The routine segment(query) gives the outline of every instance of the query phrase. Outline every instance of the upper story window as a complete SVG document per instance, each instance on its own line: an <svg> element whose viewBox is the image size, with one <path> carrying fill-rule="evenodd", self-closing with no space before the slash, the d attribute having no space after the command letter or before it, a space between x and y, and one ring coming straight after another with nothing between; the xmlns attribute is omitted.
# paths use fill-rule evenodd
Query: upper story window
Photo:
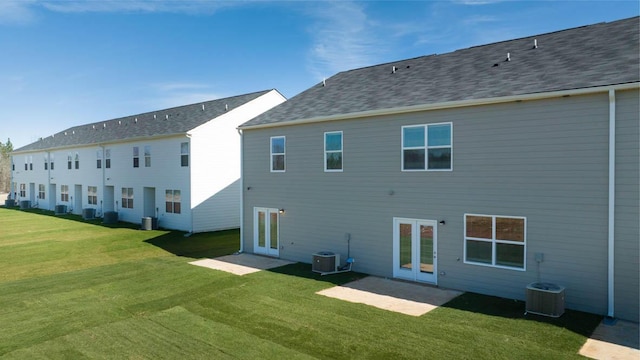
<svg viewBox="0 0 640 360"><path fill-rule="evenodd" d="M24 170L27 171L28 171L28 156L25 156L24 160L25 160Z"/></svg>
<svg viewBox="0 0 640 360"><path fill-rule="evenodd" d="M54 170L54 154L52 153L49 158L50 160L50 170Z"/></svg>
<svg viewBox="0 0 640 360"><path fill-rule="evenodd" d="M68 168L69 170L72 169L72 155L73 154L69 153L67 158Z"/></svg>
<svg viewBox="0 0 640 360"><path fill-rule="evenodd" d="M111 168L111 150L109 149L105 149L105 168Z"/></svg>
<svg viewBox="0 0 640 360"><path fill-rule="evenodd" d="M341 171L343 170L343 134L341 130L336 132L326 132L324 135L324 169L326 172Z"/></svg>
<svg viewBox="0 0 640 360"><path fill-rule="evenodd" d="M79 169L79 155L76 151L75 156L75 169Z"/></svg>
<svg viewBox="0 0 640 360"><path fill-rule="evenodd" d="M147 145L147 146L144 147L144 157L145 167L150 167L151 165L151 147Z"/></svg>
<svg viewBox="0 0 640 360"><path fill-rule="evenodd" d="M91 205L97 205L97 186L88 186L88 204Z"/></svg>
<svg viewBox="0 0 640 360"><path fill-rule="evenodd" d="M285 158L285 152L286 140L284 136L279 136L275 137L270 137L270 152L271 172L284 172L286 159Z"/></svg>
<svg viewBox="0 0 640 360"><path fill-rule="evenodd" d="M473 264L521 270L525 270L526 224L526 218L522 217L486 215L465 214L465 229L464 262Z"/></svg>
<svg viewBox="0 0 640 360"><path fill-rule="evenodd" d="M181 162L181 167L188 167L189 165L189 143L187 142L183 142L180 144Z"/></svg>
<svg viewBox="0 0 640 360"><path fill-rule="evenodd" d="M47 154L44 154L44 163L43 161L44 166L44 170L48 170L48 161Z"/></svg>
<svg viewBox="0 0 640 360"><path fill-rule="evenodd" d="M69 200L69 190L68 185L61 185L61 201L64 202L68 202Z"/></svg>
<svg viewBox="0 0 640 360"><path fill-rule="evenodd" d="M29 170L33 170L33 156L29 156Z"/></svg>
<svg viewBox="0 0 640 360"><path fill-rule="evenodd" d="M425 171L452 170L452 123L439 123L435 124L412 126L402 126L402 171Z"/></svg>
<svg viewBox="0 0 640 360"><path fill-rule="evenodd" d="M101 169L102 167L102 151L100 150L99 149L96 153L96 165L97 169Z"/></svg>
<svg viewBox="0 0 640 360"><path fill-rule="evenodd" d="M137 147L133 147L133 166L134 168L138 168L139 166L139 147L135 146Z"/></svg>
<svg viewBox="0 0 640 360"><path fill-rule="evenodd" d="M123 186L122 191L122 208L126 208L133 209L133 188L124 188Z"/></svg>
<svg viewBox="0 0 640 360"><path fill-rule="evenodd" d="M13 161L13 157L12 160L12 164L11 162L12 167L12 171L15 171L15 162Z"/></svg>

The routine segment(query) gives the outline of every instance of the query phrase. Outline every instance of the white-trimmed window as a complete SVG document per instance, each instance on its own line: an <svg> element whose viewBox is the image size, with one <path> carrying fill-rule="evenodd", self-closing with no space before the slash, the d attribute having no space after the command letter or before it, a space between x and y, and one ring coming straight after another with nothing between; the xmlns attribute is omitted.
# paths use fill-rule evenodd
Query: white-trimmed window
<svg viewBox="0 0 640 360"><path fill-rule="evenodd" d="M29 170L31 170L32 172L33 168L33 156L29 156Z"/></svg>
<svg viewBox="0 0 640 360"><path fill-rule="evenodd" d="M138 168L139 166L139 147L135 146L134 148L133 146L133 166L134 168Z"/></svg>
<svg viewBox="0 0 640 360"><path fill-rule="evenodd" d="M102 167L102 151L100 150L99 149L96 153L96 165L97 169L101 169Z"/></svg>
<svg viewBox="0 0 640 360"><path fill-rule="evenodd" d="M38 199L45 199L45 185L43 184L39 184Z"/></svg>
<svg viewBox="0 0 640 360"><path fill-rule="evenodd" d="M76 151L75 156L75 169L79 169L79 155Z"/></svg>
<svg viewBox="0 0 640 360"><path fill-rule="evenodd" d="M180 190L166 190L166 194L165 199L166 209L165 209L167 213L171 213L180 214L181 212L181 194Z"/></svg>
<svg viewBox="0 0 640 360"><path fill-rule="evenodd" d="M525 270L526 260L526 217L464 214L465 226L464 262L466 263L512 269Z"/></svg>
<svg viewBox="0 0 640 360"><path fill-rule="evenodd" d="M59 199L63 202L68 202L69 200L69 186L67 185L61 185L61 192L60 190L61 199Z"/></svg>
<svg viewBox="0 0 640 360"><path fill-rule="evenodd" d="M127 188L123 187L122 190L122 199L121 197L122 203L122 208L134 209L133 208L133 188Z"/></svg>
<svg viewBox="0 0 640 360"><path fill-rule="evenodd" d="M49 158L50 160L50 170L54 170L54 155L55 154L51 153Z"/></svg>
<svg viewBox="0 0 640 360"><path fill-rule="evenodd" d="M111 168L111 150L109 149L105 149L105 168Z"/></svg>
<svg viewBox="0 0 640 360"><path fill-rule="evenodd" d="M334 132L324 132L324 168L325 172L339 172L343 170L343 131L336 131Z"/></svg>
<svg viewBox="0 0 640 360"><path fill-rule="evenodd" d="M437 124L402 126L402 171L435 171L452 170L452 123L435 123Z"/></svg>
<svg viewBox="0 0 640 360"><path fill-rule="evenodd" d="M48 170L48 158L46 152L44 155L44 170Z"/></svg>
<svg viewBox="0 0 640 360"><path fill-rule="evenodd" d="M25 156L24 158L25 162L24 169L26 171L28 171L28 156Z"/></svg>
<svg viewBox="0 0 640 360"><path fill-rule="evenodd" d="M147 146L144 146L144 157L145 167L151 167L151 148L149 145L145 145Z"/></svg>
<svg viewBox="0 0 640 360"><path fill-rule="evenodd" d="M22 183L20 185L19 192L19 196L22 198L26 197L26 184Z"/></svg>
<svg viewBox="0 0 640 360"><path fill-rule="evenodd" d="M71 153L68 153L67 160L68 166L68 170L71 170L72 168L72 162L73 158Z"/></svg>
<svg viewBox="0 0 640 360"><path fill-rule="evenodd" d="M270 137L270 152L271 172L284 172L286 167L286 140L285 136Z"/></svg>
<svg viewBox="0 0 640 360"><path fill-rule="evenodd" d="M182 142L180 145L181 156L180 158L181 163L181 167L188 167L189 165L189 143L187 142Z"/></svg>
<svg viewBox="0 0 640 360"><path fill-rule="evenodd" d="M88 204L91 205L97 205L97 186L88 186L87 191L88 189Z"/></svg>

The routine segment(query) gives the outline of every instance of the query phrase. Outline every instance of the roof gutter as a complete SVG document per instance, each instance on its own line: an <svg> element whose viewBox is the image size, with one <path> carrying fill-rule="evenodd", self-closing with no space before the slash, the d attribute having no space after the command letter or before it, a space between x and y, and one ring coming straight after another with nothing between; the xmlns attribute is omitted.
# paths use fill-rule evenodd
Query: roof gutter
<svg viewBox="0 0 640 360"><path fill-rule="evenodd" d="M238 129L255 129L323 122L381 116L452 108L484 105L504 103L518 101L527 101L566 96L591 94L605 92L613 90L625 90L636 89L640 87L640 82L585 88L556 91L490 98L462 100L402 107L389 108L358 112L316 117L283 122L242 126Z"/></svg>

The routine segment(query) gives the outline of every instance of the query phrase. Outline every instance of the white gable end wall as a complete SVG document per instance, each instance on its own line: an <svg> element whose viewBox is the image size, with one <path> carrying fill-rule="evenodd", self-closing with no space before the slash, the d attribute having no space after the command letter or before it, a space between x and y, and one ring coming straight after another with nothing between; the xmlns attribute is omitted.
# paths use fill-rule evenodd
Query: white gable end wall
<svg viewBox="0 0 640 360"><path fill-rule="evenodd" d="M191 177L191 207L193 219L192 227L194 232L199 232L235 228L240 227L240 136L237 130L238 126L247 121L285 101L285 97L273 90L237 108L231 109L226 113L190 131L191 139L190 159Z"/></svg>

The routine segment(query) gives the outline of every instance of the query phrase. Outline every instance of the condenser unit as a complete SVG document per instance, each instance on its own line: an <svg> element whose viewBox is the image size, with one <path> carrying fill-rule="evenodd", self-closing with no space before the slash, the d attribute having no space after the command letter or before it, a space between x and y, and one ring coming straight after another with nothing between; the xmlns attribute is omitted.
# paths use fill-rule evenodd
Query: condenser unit
<svg viewBox="0 0 640 360"><path fill-rule="evenodd" d="M340 255L332 252L324 251L313 254L312 261L312 271L319 273L330 273L335 272L339 270L340 262Z"/></svg>
<svg viewBox="0 0 640 360"><path fill-rule="evenodd" d="M62 215L67 213L67 206L65 205L56 205L55 208L55 215Z"/></svg>
<svg viewBox="0 0 640 360"><path fill-rule="evenodd" d="M530 313L553 317L560 317L564 312L565 297L564 292L565 288L556 284L536 282L528 285L526 289L526 313Z"/></svg>
<svg viewBox="0 0 640 360"><path fill-rule="evenodd" d="M95 217L95 209L91 208L85 208L84 210L83 208L82 216L84 220L88 220L96 218Z"/></svg>

